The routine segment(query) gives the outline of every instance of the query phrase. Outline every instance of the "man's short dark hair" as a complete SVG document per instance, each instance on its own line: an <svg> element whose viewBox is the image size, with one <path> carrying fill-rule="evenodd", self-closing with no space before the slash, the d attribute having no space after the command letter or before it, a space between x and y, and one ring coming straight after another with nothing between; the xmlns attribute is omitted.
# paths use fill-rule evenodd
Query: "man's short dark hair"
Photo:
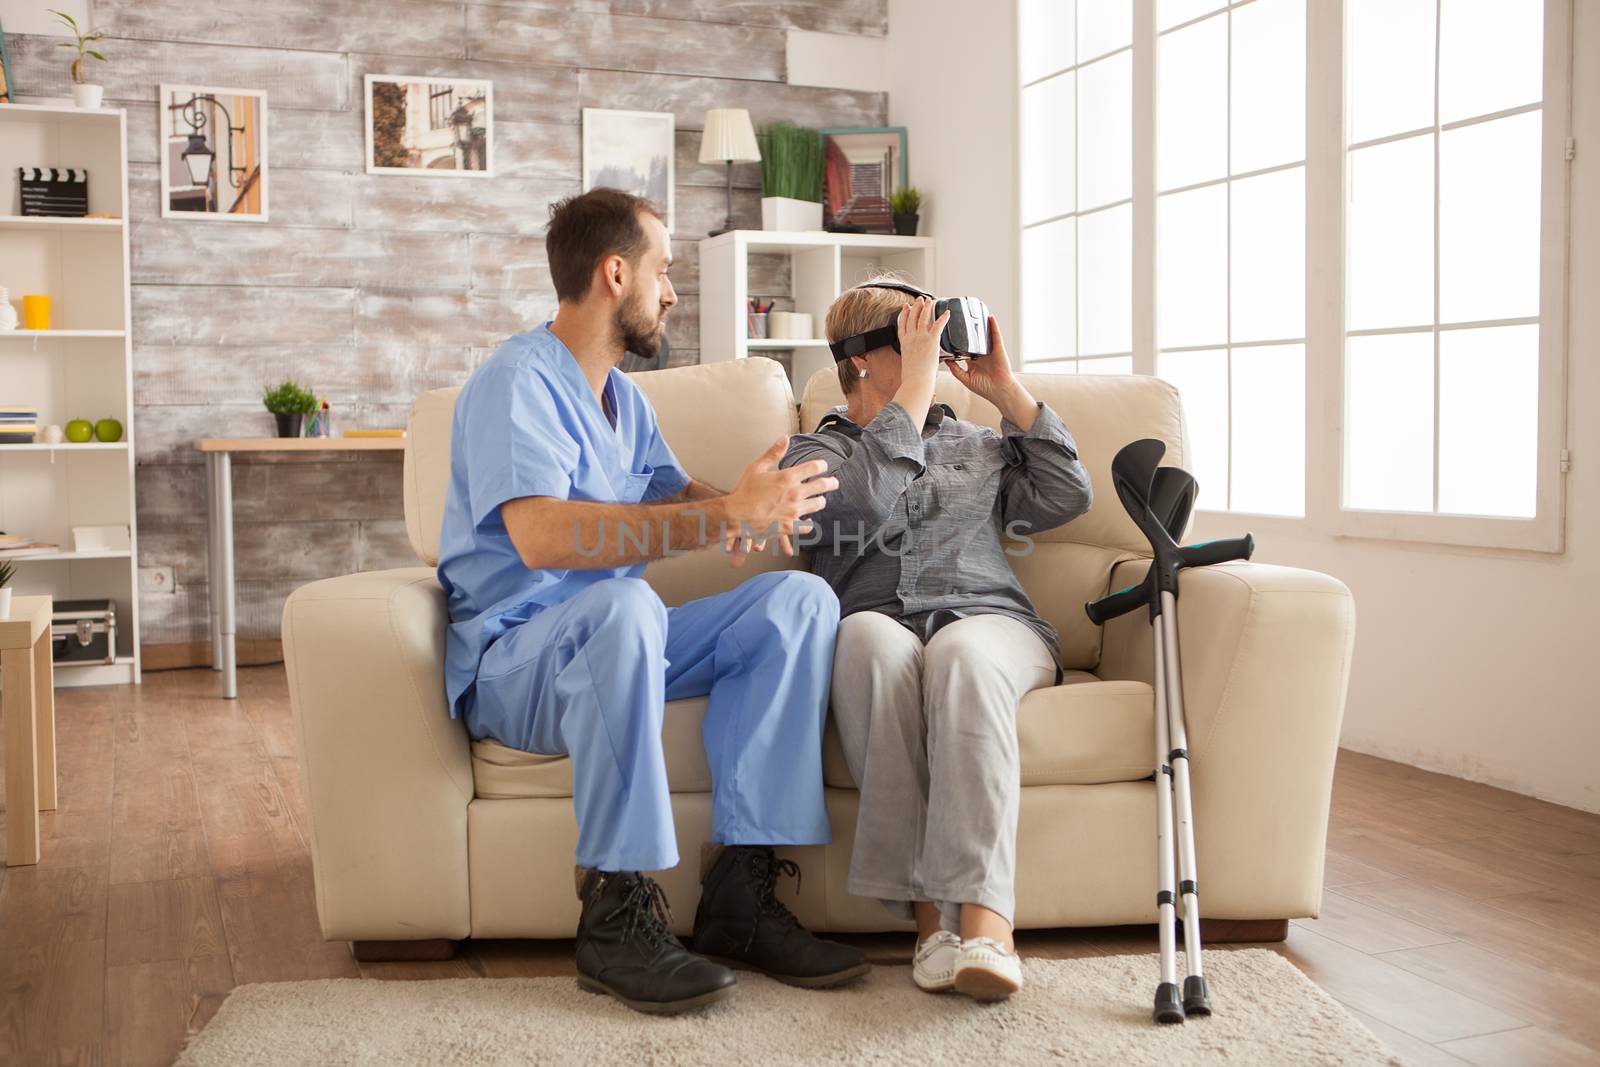
<svg viewBox="0 0 1600 1067"><path fill-rule="evenodd" d="M608 255L617 254L634 264L648 246L648 238L639 216L643 211L661 220L661 212L651 200L609 187L596 187L584 193L559 200L551 206L546 236L547 257L558 301L575 302L583 299L589 289L596 266Z"/></svg>

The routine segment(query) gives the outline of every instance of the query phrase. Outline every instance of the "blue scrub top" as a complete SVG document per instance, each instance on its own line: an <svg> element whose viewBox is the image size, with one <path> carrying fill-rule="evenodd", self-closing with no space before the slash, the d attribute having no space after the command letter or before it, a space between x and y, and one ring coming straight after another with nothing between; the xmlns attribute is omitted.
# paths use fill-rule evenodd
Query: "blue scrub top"
<svg viewBox="0 0 1600 1067"><path fill-rule="evenodd" d="M561 604L594 582L642 573L644 565L579 570L529 569L523 564L501 519L500 504L527 496L632 504L679 494L690 481L660 433L652 407L637 386L618 370L610 370L604 388L604 413L574 356L545 325L510 339L468 379L455 405L451 445L451 475L441 534L438 578L448 597L449 614L445 674L452 719L465 712L484 651L503 634L547 608Z"/></svg>

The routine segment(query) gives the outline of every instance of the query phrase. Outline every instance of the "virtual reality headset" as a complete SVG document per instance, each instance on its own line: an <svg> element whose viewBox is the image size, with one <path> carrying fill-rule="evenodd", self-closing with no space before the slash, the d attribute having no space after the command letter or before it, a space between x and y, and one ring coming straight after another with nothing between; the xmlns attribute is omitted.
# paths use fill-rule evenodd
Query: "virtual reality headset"
<svg viewBox="0 0 1600 1067"><path fill-rule="evenodd" d="M989 310L983 301L975 297L937 298L913 286L894 282L871 282L855 287L886 289L935 300L934 319L948 311L950 316L941 333L940 348L952 358L963 359L984 356L990 353L990 340L988 326ZM901 351L897 323L893 321L884 326L829 344L837 363L885 345L892 346L897 353Z"/></svg>

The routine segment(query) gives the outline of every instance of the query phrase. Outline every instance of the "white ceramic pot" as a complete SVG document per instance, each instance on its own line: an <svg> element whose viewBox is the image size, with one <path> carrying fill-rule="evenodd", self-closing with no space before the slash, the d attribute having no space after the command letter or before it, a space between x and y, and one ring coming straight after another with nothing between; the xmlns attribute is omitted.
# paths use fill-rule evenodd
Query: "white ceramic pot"
<svg viewBox="0 0 1600 1067"><path fill-rule="evenodd" d="M72 87L73 97L76 107L90 109L97 109L101 107L104 89L100 85L84 83L74 83Z"/></svg>
<svg viewBox="0 0 1600 1067"><path fill-rule="evenodd" d="M4 619L9 618L10 614L13 590L8 586L6 587L0 587L0 619Z"/></svg>
<svg viewBox="0 0 1600 1067"><path fill-rule="evenodd" d="M793 232L818 231L822 229L822 204L785 197L763 197L761 201L762 211L762 226L764 230Z"/></svg>
<svg viewBox="0 0 1600 1067"><path fill-rule="evenodd" d="M18 324L18 315L16 309L11 303L8 289L0 286L0 331L15 329Z"/></svg>

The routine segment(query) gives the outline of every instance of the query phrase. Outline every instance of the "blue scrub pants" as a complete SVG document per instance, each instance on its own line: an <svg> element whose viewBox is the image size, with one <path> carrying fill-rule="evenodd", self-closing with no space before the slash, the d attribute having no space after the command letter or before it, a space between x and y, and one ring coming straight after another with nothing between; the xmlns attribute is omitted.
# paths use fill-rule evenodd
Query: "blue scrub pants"
<svg viewBox="0 0 1600 1067"><path fill-rule="evenodd" d="M832 840L823 797L821 747L839 615L837 597L822 579L796 570L756 575L731 591L668 608L641 578L604 579L501 636L484 654L466 721L473 739L491 738L517 750L571 756L579 865L608 871L669 869L679 863L661 736L664 702L709 694L702 735L713 778L713 840L724 844L809 845Z"/></svg>

